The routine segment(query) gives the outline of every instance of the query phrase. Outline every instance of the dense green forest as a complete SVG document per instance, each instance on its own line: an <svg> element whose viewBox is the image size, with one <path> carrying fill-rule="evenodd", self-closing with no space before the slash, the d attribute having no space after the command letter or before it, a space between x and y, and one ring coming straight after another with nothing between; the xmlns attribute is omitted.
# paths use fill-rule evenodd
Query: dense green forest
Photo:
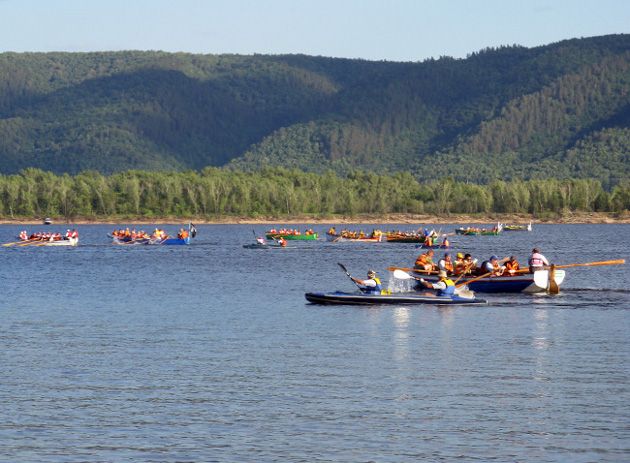
<svg viewBox="0 0 630 463"><path fill-rule="evenodd" d="M331 171L322 174L308 173L295 169L267 168L250 173L210 167L199 171L172 172L128 171L105 176L94 171L83 172L75 176L54 174L31 168L14 175L0 175L0 216L7 218L28 217L103 218L120 217L149 218L171 216L213 219L219 216L265 216L287 217L299 215L330 217L336 215L403 213L429 214L469 213L530 213L540 217L571 211L619 212L630 209L630 181L620 182L610 193L605 191L599 181L590 179L493 182L487 185L477 185L448 179L421 184L408 173L382 175L366 172L353 172L343 178Z"/></svg>
<svg viewBox="0 0 630 463"><path fill-rule="evenodd" d="M473 52L466 59L438 58L413 63L381 62L295 55L202 55L156 52L50 53L0 53L0 173L13 174L31 166L59 174L93 170L106 174L130 170L165 171L201 170L208 166L226 166L243 171L279 166L321 173L331 170L345 176L360 169L380 173L408 172L418 180L453 179L457 181L488 184L497 179L596 178L609 193L614 186L630 178L630 35L613 35L564 41L535 48L509 46Z"/></svg>

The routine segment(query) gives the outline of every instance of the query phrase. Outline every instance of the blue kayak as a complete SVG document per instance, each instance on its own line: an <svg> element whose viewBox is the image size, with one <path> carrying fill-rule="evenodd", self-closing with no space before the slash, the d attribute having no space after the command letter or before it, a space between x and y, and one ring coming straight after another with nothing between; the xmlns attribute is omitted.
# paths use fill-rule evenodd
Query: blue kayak
<svg viewBox="0 0 630 463"><path fill-rule="evenodd" d="M474 298L465 298L457 296L448 297L446 296L424 296L411 293L402 293L383 295L376 295L370 294L341 292L340 291L327 293L319 292L310 292L305 294L305 298L310 302L316 304L357 305L410 304L437 304L441 305L446 304L487 304L486 300Z"/></svg>

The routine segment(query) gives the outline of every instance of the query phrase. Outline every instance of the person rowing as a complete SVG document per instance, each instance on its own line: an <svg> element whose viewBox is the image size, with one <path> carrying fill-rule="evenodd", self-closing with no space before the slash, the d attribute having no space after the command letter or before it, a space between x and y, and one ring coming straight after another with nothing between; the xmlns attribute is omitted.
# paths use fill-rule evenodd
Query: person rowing
<svg viewBox="0 0 630 463"><path fill-rule="evenodd" d="M479 269L479 274L491 273L490 277L491 276L501 276L505 270L505 266L502 266L498 259L497 255L492 255L488 261L484 261Z"/></svg>
<svg viewBox="0 0 630 463"><path fill-rule="evenodd" d="M509 260L505 264L505 268L508 274L510 275L514 275L520 268L520 266L515 256L511 256Z"/></svg>
<svg viewBox="0 0 630 463"><path fill-rule="evenodd" d="M542 270L545 266L549 266L550 264L546 257L542 254L538 248L533 248L532 252L529 258L528 263L531 274L538 270Z"/></svg>
<svg viewBox="0 0 630 463"><path fill-rule="evenodd" d="M447 272L447 274L453 274L454 270L453 262L449 253L445 253L443 258L438 261L438 268L439 270Z"/></svg>
<svg viewBox="0 0 630 463"><path fill-rule="evenodd" d="M427 281L422 278L419 281L420 284L427 288L436 291L434 292L426 292L422 295L431 296L443 296L452 297L455 293L455 285L453 281L449 278L447 274L444 270L440 270L438 274L439 279L437 283L432 283Z"/></svg>
<svg viewBox="0 0 630 463"><path fill-rule="evenodd" d="M428 251L419 255L414 264L414 268L426 271L430 271L435 269L435 265L432 260L434 255L433 249L429 249Z"/></svg>
<svg viewBox="0 0 630 463"><path fill-rule="evenodd" d="M382 285L380 280L377 276L375 270L368 270L367 275L367 279L363 280L350 276L353 281L359 285L359 289L366 294L382 294Z"/></svg>

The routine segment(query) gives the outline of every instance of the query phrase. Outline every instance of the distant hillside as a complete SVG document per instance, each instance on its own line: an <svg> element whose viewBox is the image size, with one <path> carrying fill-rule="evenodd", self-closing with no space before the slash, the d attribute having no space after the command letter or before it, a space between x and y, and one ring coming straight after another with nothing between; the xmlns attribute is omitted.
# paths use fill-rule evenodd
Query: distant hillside
<svg viewBox="0 0 630 463"><path fill-rule="evenodd" d="M192 55L155 52L0 54L0 173L13 173L30 166L65 174L94 169L105 174L129 169L180 170L226 165L245 170L278 165L319 172L331 169L343 174L359 168L379 172L409 171L421 180L448 177L463 181L488 182L496 178L595 177L608 187L630 177L630 34L565 41L531 49L516 46L484 50L460 60L444 58L416 63L376 62L295 55L281 56Z"/></svg>

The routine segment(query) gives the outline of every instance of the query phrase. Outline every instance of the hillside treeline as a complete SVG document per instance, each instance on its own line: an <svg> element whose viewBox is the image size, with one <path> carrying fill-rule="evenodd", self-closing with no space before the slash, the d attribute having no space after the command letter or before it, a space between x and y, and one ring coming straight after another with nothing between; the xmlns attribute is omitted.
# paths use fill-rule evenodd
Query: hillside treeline
<svg viewBox="0 0 630 463"><path fill-rule="evenodd" d="M121 216L155 218L166 216L212 218L219 216L282 216L305 215L327 216L334 215L405 213L446 215L450 213L529 213L541 216L573 211L619 212L630 209L630 182L619 183L611 192L605 191L599 181L590 179L525 181L495 181L487 185L477 185L446 179L441 181L420 183L408 173L381 175L365 172L354 172L343 178L330 171L323 174L305 173L296 169L270 168L255 172L245 172L216 168L206 168L199 172L193 171L168 173L143 171L128 171L106 176L93 171L71 176L67 174L61 176L30 167L18 174L0 176L0 215L6 218L25 217L105 218Z"/></svg>
<svg viewBox="0 0 630 463"><path fill-rule="evenodd" d="M385 173L408 171L421 181L447 177L475 183L490 183L493 179L598 178L607 190L630 176L630 34L621 34L564 41L534 48L515 46L484 49L463 59L442 58L402 63L291 55L207 55L134 51L91 53L0 53L0 173L11 174L32 166L59 174L95 170L105 174L130 170L200 170L208 166L231 166L239 171L281 166L320 173L332 170L343 176L357 170Z"/></svg>

